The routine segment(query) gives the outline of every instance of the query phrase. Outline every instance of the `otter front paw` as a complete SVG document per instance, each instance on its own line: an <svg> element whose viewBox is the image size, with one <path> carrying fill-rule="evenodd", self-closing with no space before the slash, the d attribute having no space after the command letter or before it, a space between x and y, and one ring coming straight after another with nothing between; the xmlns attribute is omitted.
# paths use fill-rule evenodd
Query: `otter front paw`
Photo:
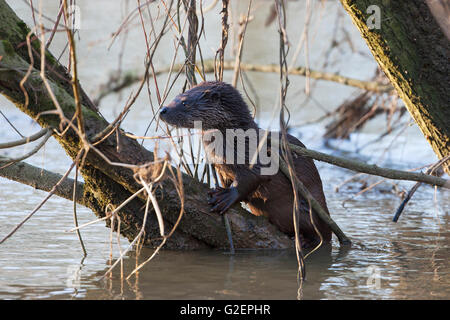
<svg viewBox="0 0 450 320"><path fill-rule="evenodd" d="M212 205L211 212L217 212L223 215L232 205L238 201L239 197L238 191L235 187L231 187L226 189L219 187L208 192L208 194L210 197L208 204Z"/></svg>

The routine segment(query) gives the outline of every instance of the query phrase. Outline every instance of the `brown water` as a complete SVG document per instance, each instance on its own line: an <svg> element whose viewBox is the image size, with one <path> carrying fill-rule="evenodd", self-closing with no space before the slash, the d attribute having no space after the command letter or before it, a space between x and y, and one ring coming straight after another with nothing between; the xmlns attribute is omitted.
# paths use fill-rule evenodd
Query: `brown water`
<svg viewBox="0 0 450 320"><path fill-rule="evenodd" d="M296 257L292 251L244 250L231 255L219 250L187 252L163 251L129 281L120 281L120 267L115 270L112 277L100 280L110 265L120 254L114 233L112 254L110 248L110 232L101 222L81 230L89 254L84 260L76 234L65 232L73 226L71 202L54 197L11 238L0 246L0 299L295 299L299 297ZM398 223L390 221L400 201L390 182L383 182L373 190L355 197L361 186L360 179L341 186L336 193L335 188L353 175L349 172L319 162L318 166L323 180L329 208L335 220L354 243L352 250L341 251L335 238L331 249L316 252L306 260L307 279L301 289L301 298L309 299L450 299L449 236L450 192L422 186L410 202ZM107 1L76 1L84 9L85 27L81 30L80 67L83 87L94 96L98 85L107 79L108 72L115 70L120 49L120 40L110 51L106 50L110 33L117 29L125 14L125 2L115 5ZM357 157L368 161L406 169L432 163L436 158L415 126L411 126L394 140L393 136L364 148ZM295 112L291 121L295 124L314 119L323 113L319 105L331 111L354 90L335 84L320 82L313 93L316 102L298 103L298 96L303 97L304 78L292 78L288 103ZM0 236L5 235L31 211L47 194L0 177ZM277 63L277 34L274 26L265 33L260 32L268 10L262 7L250 27L244 60L256 63ZM317 27L310 45L312 63L320 66L324 39L332 27L326 23L333 20L339 7L333 2L317 9L312 23ZM277 75L248 74L258 91L262 113L259 119L261 126L269 127L272 107L277 100ZM329 71L341 71L349 76L367 79L372 76L375 64L356 52L349 50L336 56ZM27 161L50 170L63 173L71 163L57 143L51 139L46 148ZM142 94L123 125L125 129L143 135L152 115L148 96ZM384 129L384 120L376 119L361 134L353 135L350 141L333 141L332 145L351 152L371 141ZM137 70L141 69L144 50L141 42L142 30L130 31L123 68ZM322 145L323 124L303 127L293 132L309 147L331 153L335 151ZM0 96L0 108L24 135L36 132L39 128ZM121 96L113 95L102 101L101 111L110 120L121 110L132 88ZM203 46L207 58L212 57L220 35L217 22L206 19L206 27L210 34ZM154 252L144 248L138 256L133 251L127 255L123 265L125 276ZM18 137L0 117L0 141L10 141ZM344 20L358 50L367 53L366 47L347 19ZM30 25L29 10L19 1L8 1ZM292 17L304 15L304 3L293 2L289 6ZM80 224L95 218L89 210L79 207ZM288 31L294 44L299 35L295 30L298 20L292 19ZM57 9L51 1L42 1L49 16L54 16ZM157 57L160 66L167 66L172 56L160 53ZM63 47L62 37L56 37L54 47L55 53ZM22 154L32 146L25 146L6 154ZM400 183L398 189L407 190L413 183ZM161 48L171 48L172 43L170 38ZM121 237L121 249L127 247L127 241ZM164 85L166 77L160 76L159 81ZM179 85L173 89L172 96L179 90ZM244 1L239 10L246 10ZM369 184L379 180L371 177ZM211 12L204 17L214 17ZM130 9L135 2L129 2Z"/></svg>

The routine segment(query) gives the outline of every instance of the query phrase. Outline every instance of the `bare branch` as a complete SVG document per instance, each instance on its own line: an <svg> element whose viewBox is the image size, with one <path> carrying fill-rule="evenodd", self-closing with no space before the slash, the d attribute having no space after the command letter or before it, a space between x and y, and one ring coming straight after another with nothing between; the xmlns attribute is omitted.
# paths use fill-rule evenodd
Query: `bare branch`
<svg viewBox="0 0 450 320"><path fill-rule="evenodd" d="M335 73L331 73L313 70L300 66L298 67L291 68L287 71L289 75L305 76L314 79L334 82L368 91L382 93L393 91L392 85L386 85L376 81L367 81L346 77ZM102 98L111 93L118 92L126 87L130 86L136 82L141 81L143 77L139 75L128 74L122 79L112 81L106 85L104 89L100 93L98 97L95 101L98 103ZM279 65L272 64L268 65L262 65L243 63L239 65L240 71L247 71L267 73L279 73ZM155 72L155 76L169 72L172 70L179 70L185 67L185 64L177 64L172 67L161 68ZM204 60L204 73L213 73L215 69L215 65L214 60ZM224 61L223 70L235 70L235 61Z"/></svg>
<svg viewBox="0 0 450 320"><path fill-rule="evenodd" d="M334 156L301 147L293 144L289 144L289 147L295 152L303 156L311 158L344 168L364 173L396 180L404 180L422 182L431 185L450 189L450 181L442 178L422 173L409 172L400 170L390 169L368 164L358 161Z"/></svg>
<svg viewBox="0 0 450 320"><path fill-rule="evenodd" d="M22 162L17 162L5 168L0 169L0 176L32 187L36 189L49 192L57 183L62 177L62 175ZM54 194L68 200L73 200L73 192L74 180L69 178L60 183L55 190ZM77 182L77 191L75 199L79 205L87 206L85 199L83 197L84 183L80 182ZM3 164L0 159L0 166Z"/></svg>
<svg viewBox="0 0 450 320"><path fill-rule="evenodd" d="M17 158L14 158L0 157L0 161L6 163L5 166L7 166L15 162L21 161L33 155L41 149L52 135L52 131L51 130L47 130L44 137L40 143L34 148L29 152L24 155ZM4 167L0 167L0 169L2 168Z"/></svg>
<svg viewBox="0 0 450 320"><path fill-rule="evenodd" d="M42 129L38 132L28 137L24 137L23 139L18 140L4 143L0 143L0 149L12 148L18 146L29 143L35 141L43 136L48 133L49 129L47 128L43 128L45 129Z"/></svg>

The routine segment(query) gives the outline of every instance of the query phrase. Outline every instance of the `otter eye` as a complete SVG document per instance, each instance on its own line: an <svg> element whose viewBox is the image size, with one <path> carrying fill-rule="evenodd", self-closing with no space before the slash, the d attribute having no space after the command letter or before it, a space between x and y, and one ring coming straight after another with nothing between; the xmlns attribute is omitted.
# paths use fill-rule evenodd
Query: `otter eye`
<svg viewBox="0 0 450 320"><path fill-rule="evenodd" d="M181 102L183 106L187 106L186 102L184 101Z"/></svg>

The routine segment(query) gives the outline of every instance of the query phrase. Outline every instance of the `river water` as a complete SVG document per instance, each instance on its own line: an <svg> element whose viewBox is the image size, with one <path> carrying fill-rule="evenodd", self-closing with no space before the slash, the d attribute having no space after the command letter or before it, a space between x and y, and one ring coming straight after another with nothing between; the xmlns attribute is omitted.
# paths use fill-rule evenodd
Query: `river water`
<svg viewBox="0 0 450 320"><path fill-rule="evenodd" d="M307 279L299 291L297 279L297 264L294 251L242 250L233 255L220 250L205 250L192 252L162 251L134 277L128 281L120 280L120 267L115 270L112 277L102 278L112 262L128 244L126 239L118 238L100 223L81 229L89 255L84 259L76 234L65 232L73 226L72 203L63 199L53 197L13 236L0 246L0 299L296 299L300 297L309 299L450 299L449 228L450 192L422 186L415 195L396 224L390 221L400 201L397 192L408 190L414 183L384 181L371 190L356 196L364 182L369 185L381 179L359 175L342 186L354 173L322 163L317 163L323 182L329 208L335 221L354 242L351 250L340 250L337 240L333 239L331 253L325 250L316 252L306 260ZM82 14L78 52L81 83L91 97L97 96L99 84L107 82L110 72L117 72L123 47L122 70L141 71L145 48L138 18L134 22L128 34L126 44L120 36L108 52L110 36L134 7L135 1L77 1ZM308 147L334 154L346 154L360 159L407 170L436 162L436 157L415 125L408 126L398 134L390 136L361 148L385 130L385 119L377 118L369 123L361 133L355 134L347 141L332 141L325 147L322 138L324 123L301 126L292 130ZM312 1L314 9L310 27L309 63L320 68L340 11L343 17L338 24L346 29L351 42L332 52L326 70L361 79L370 79L374 72L375 65L364 43L336 2ZM312 98L303 104L305 79L292 76L287 104L291 110L291 124L301 124L316 118L336 107L357 90L329 82L319 82L313 87ZM248 25L243 61L254 63L278 63L278 36L275 26L263 27L269 11L267 1L255 1L254 20ZM47 194L0 177L0 236L4 236L30 212ZM278 122L271 117L278 93L278 75L248 73L259 98L258 121L263 128ZM63 174L71 163L55 140L50 140L47 146L26 162ZM149 96L143 92L123 124L124 129L143 136L152 116ZM206 39L201 43L205 59L212 58L220 40L220 23L215 10L205 14ZM37 125L0 96L0 109L23 135L27 135L40 130ZM300 36L306 11L304 1L289 3L288 33L294 48ZM108 96L101 102L100 111L110 120L118 114L135 86L116 94ZM173 37L166 36L155 54L156 68L169 65L173 54ZM132 251L124 258L123 271L125 276L152 254L154 250L143 248L139 255ZM23 1L7 1L31 27L33 23L29 9ZM19 138L4 119L0 116L0 136L2 142ZM57 56L64 47L64 35L57 34L51 48ZM55 17L58 9L52 1L42 1L46 16ZM80 224L96 218L88 209L78 207ZM28 145L11 151L2 151L2 155L23 154L33 147ZM246 0L232 10L246 12ZM182 89L178 82L169 95L169 99ZM164 75L157 78L162 89L166 80ZM305 65L304 55L299 56L298 64ZM151 9L156 18L158 7L154 4ZM225 80L230 81L233 74L225 72ZM152 103L156 104L156 96L152 91Z"/></svg>

